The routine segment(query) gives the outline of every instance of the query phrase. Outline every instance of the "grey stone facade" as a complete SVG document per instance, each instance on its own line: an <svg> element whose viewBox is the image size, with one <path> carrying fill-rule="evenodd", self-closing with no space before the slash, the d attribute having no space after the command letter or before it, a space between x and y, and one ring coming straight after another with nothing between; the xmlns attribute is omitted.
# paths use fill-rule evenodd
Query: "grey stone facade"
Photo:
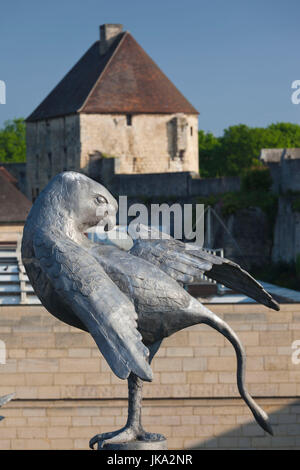
<svg viewBox="0 0 300 470"><path fill-rule="evenodd" d="M27 155L26 166L27 190L27 195L29 199L34 200L42 189L46 186L50 179L58 173L67 170L80 170L80 136L79 115L72 115L53 119L26 123L26 151Z"/></svg>
<svg viewBox="0 0 300 470"><path fill-rule="evenodd" d="M283 261L290 263L296 261L298 255L300 255L300 213L293 211L291 201L287 198L279 197L278 211L274 231L274 239L272 253L272 261L277 262Z"/></svg>
<svg viewBox="0 0 300 470"><path fill-rule="evenodd" d="M260 160L262 161L269 167L273 181L273 190L276 192L280 192L284 193L288 191L300 191L300 148L288 148L284 149L261 149Z"/></svg>

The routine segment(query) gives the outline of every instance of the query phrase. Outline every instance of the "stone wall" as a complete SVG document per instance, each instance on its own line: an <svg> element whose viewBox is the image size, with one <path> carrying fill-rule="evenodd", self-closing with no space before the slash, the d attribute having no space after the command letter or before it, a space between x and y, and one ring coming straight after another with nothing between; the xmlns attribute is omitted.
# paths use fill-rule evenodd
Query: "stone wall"
<svg viewBox="0 0 300 470"><path fill-rule="evenodd" d="M240 264L245 269L250 270L255 267L267 265L270 261L273 247L272 231L270 227L270 221L268 215L258 207L252 207L244 209L238 209L235 213L225 217L221 213L220 208L216 208L218 216L223 218L224 226L213 214L211 217L211 237L213 247L223 247L225 257ZM208 246L206 239L204 246Z"/></svg>
<svg viewBox="0 0 300 470"><path fill-rule="evenodd" d="M280 184L282 192L291 191L300 191L300 159L289 158L287 154L281 164L281 184Z"/></svg>
<svg viewBox="0 0 300 470"><path fill-rule="evenodd" d="M272 188L275 193L285 193L288 191L293 191L300 192L300 148L286 148L284 149L262 149L260 159L269 167L273 182Z"/></svg>
<svg viewBox="0 0 300 470"><path fill-rule="evenodd" d="M27 182L26 195L33 200L54 175L62 171L69 170L83 171L97 179L97 169L105 169L103 177L110 178L115 174L130 174L176 172L198 172L198 125L197 116L191 115L135 115L131 117L131 125L127 125L127 115L103 115L80 114L36 122L30 122L26 124L27 153L26 176ZM107 165L106 160L112 160L108 157L117 157Z"/></svg>
<svg viewBox="0 0 300 470"><path fill-rule="evenodd" d="M240 189L240 179L236 177L229 177L201 179L198 172L198 129L197 116L169 115L132 115L132 125L127 125L126 115L101 115L81 114L35 122L27 122L26 127L27 150L26 175L26 195L30 200L35 199L51 178L62 171L69 170L81 171L106 185L117 194L126 194L131 197L169 196L173 197L206 196ZM19 177L20 190L25 191L24 181Z"/></svg>
<svg viewBox="0 0 300 470"><path fill-rule="evenodd" d="M46 186L50 179L58 173L67 170L80 170L80 141L79 118L78 114L69 116L36 122L26 122L26 165L27 195L30 200L34 199L42 189Z"/></svg>
<svg viewBox="0 0 300 470"><path fill-rule="evenodd" d="M240 177L228 177L210 178L206 178L202 179L198 177L193 177L190 182L190 191L191 195L196 196L204 196L204 197L217 194L221 194L227 192L231 192L240 191L241 185ZM200 171L201 174L201 168Z"/></svg>
<svg viewBox="0 0 300 470"><path fill-rule="evenodd" d="M144 423L147 430L165 433L171 448L209 447L224 448L300 448L300 366L291 362L292 342L300 338L300 304L283 304L279 313L255 304L210 305L213 311L224 318L236 331L245 347L248 358L246 380L250 392L270 414L274 429L274 437L267 436L254 422L251 413L239 396L236 384L236 362L232 346L218 333L206 326L198 325L182 331L165 340L153 363L154 377L153 383L144 385ZM0 412L7 417L0 424L0 447L6 449L35 449L40 448L59 449L87 448L90 437L97 433L112 430L126 423L127 385L113 375L88 334L70 327L58 321L39 306L1 306L0 311L0 339L5 342L7 350L7 364L0 364L0 395L16 392L15 400L7 404Z"/></svg>
<svg viewBox="0 0 300 470"><path fill-rule="evenodd" d="M169 198L190 198L205 197L214 194L219 194L230 191L238 191L240 188L240 177L234 177L210 178L201 179L197 173L187 172L159 173L132 175L116 175L112 178L110 173L105 169L114 166L113 159L108 159L98 167L100 176L98 180L116 194L125 195L132 198Z"/></svg>
<svg viewBox="0 0 300 470"><path fill-rule="evenodd" d="M80 114L81 144L81 168L88 168L90 157L94 155L101 155L119 157L119 163L115 173L126 174L153 173L180 171L193 171L198 172L198 117L194 115L184 115L185 124L183 132L186 137L180 139L177 134L177 123L175 114L156 115L146 114L133 115L131 125L128 125L126 115L109 114L105 115Z"/></svg>
<svg viewBox="0 0 300 470"><path fill-rule="evenodd" d="M294 262L300 253L300 213L293 211L290 199L280 196L278 203L278 210L274 232L274 240L272 252L272 260L275 262L283 261L288 262Z"/></svg>

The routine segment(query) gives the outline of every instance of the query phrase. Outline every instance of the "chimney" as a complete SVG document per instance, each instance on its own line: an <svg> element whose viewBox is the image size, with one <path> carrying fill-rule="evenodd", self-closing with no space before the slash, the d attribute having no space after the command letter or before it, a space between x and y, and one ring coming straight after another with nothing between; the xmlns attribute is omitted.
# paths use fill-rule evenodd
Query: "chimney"
<svg viewBox="0 0 300 470"><path fill-rule="evenodd" d="M110 47L117 38L122 31L123 29L123 25L121 24L104 24L100 26L100 53L101 55L105 54Z"/></svg>

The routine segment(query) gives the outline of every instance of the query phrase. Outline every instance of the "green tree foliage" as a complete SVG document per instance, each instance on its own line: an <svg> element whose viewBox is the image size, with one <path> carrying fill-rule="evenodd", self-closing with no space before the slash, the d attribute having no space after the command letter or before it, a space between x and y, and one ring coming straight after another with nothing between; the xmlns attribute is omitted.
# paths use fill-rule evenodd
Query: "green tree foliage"
<svg viewBox="0 0 300 470"><path fill-rule="evenodd" d="M251 168L260 166L259 155L262 148L285 148L300 147L300 126L296 124L285 123L272 124L265 128L252 128L242 124L228 127L220 137L216 137L211 133L206 133L203 131L199 131L199 154L200 174L204 177L231 176L240 176L247 170Z"/></svg>
<svg viewBox="0 0 300 470"><path fill-rule="evenodd" d="M220 147L220 143L218 138L211 133L206 133L202 130L199 130L198 135L199 154L200 164L201 177L220 176L219 172L218 165L219 158L218 151Z"/></svg>
<svg viewBox="0 0 300 470"><path fill-rule="evenodd" d="M4 122L4 127L0 131L0 162L5 163L21 162L25 162L26 158L26 151L25 128L25 124L22 118L12 120Z"/></svg>
<svg viewBox="0 0 300 470"><path fill-rule="evenodd" d="M242 178L241 185L242 190L247 191L270 191L272 184L272 179L269 168L261 166L263 167L253 168L246 170Z"/></svg>

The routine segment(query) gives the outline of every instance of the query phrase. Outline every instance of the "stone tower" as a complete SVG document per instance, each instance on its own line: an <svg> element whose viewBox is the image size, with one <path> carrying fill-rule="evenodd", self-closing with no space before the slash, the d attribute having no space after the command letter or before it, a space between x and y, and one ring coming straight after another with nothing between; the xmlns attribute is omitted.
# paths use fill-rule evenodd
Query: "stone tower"
<svg viewBox="0 0 300 470"><path fill-rule="evenodd" d="M93 177L97 176L99 162L110 160L109 170L116 174L158 173L184 171L198 172L198 112L177 89L129 33L123 31L121 24L105 24L100 26L100 41L95 42L55 88L26 120L27 136L27 168L28 196L33 200L54 175L65 170L74 170L81 171Z"/></svg>

